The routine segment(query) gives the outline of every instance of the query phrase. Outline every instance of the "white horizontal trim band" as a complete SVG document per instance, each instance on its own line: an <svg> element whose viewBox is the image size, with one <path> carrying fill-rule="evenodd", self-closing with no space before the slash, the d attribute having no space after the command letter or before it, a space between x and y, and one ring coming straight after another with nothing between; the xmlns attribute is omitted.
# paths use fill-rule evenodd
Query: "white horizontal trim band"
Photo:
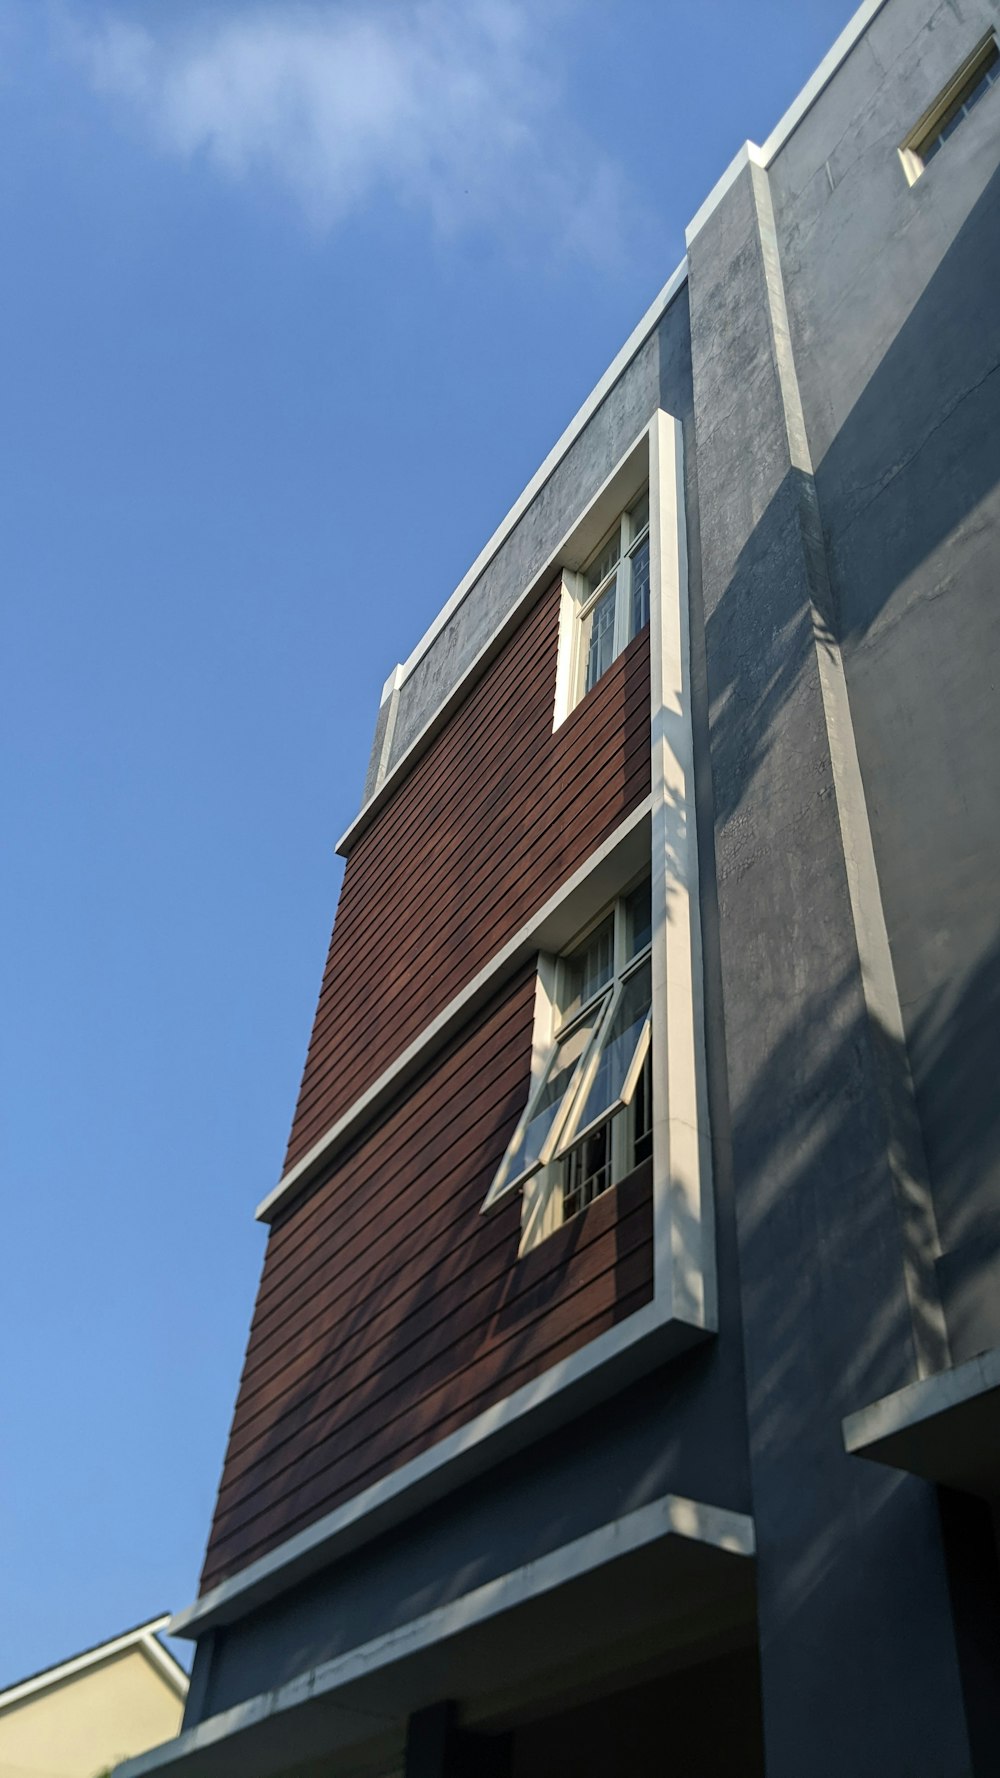
<svg viewBox="0 0 1000 1778"><path fill-rule="evenodd" d="M863 0L863 4L854 13L828 52L765 141L760 152L763 166L769 166L814 104L870 24L888 0Z"/></svg>
<svg viewBox="0 0 1000 1778"><path fill-rule="evenodd" d="M404 663L396 669L395 684L402 685L429 649L559 464L639 350L685 282L687 275L687 260L682 259L626 341L489 540L464 577ZM391 675L386 687L393 688Z"/></svg>
<svg viewBox="0 0 1000 1778"><path fill-rule="evenodd" d="M638 324L407 659L395 667L383 686L381 703L402 686L435 641L631 361L688 278L688 260L685 255ZM685 229L685 245L690 245L740 173L750 162L768 168L887 0L864 0L761 148L749 141L744 143ZM388 787L397 785L413 763L416 741L388 772L337 843L336 851L346 853L371 819L376 797L381 807ZM465 685L480 666L481 654L464 672L453 690Z"/></svg>
<svg viewBox="0 0 1000 1778"><path fill-rule="evenodd" d="M333 1703L337 1692L359 1679L368 1677L549 1593L578 1578L672 1536L747 1559L755 1554L754 1524L746 1514L669 1494L482 1585L283 1684L216 1715L164 1745L123 1764L117 1778L145 1778L146 1774L183 1769L184 1759L323 1695Z"/></svg>
<svg viewBox="0 0 1000 1778"><path fill-rule="evenodd" d="M256 1218L269 1223L280 1208L285 1206L293 1194L305 1188L320 1167L329 1163L338 1149L427 1062L429 1055L487 999L504 976L509 974L539 946L539 934L577 888L581 887L592 873L650 813L653 799L647 796L530 919L419 1034L400 1055L285 1175L257 1208Z"/></svg>
<svg viewBox="0 0 1000 1778"><path fill-rule="evenodd" d="M200 1597L171 1621L170 1634L196 1638L216 1624L232 1621L374 1537L495 1464L530 1437L558 1429L580 1411L580 1398L591 1384L594 1400L610 1388L605 1378L598 1387L595 1376L613 1361L620 1360L621 1382L632 1381L663 1360L703 1339L706 1330L664 1319L663 1301L655 1299L622 1321L429 1448ZM526 1421L538 1423L528 1431Z"/></svg>

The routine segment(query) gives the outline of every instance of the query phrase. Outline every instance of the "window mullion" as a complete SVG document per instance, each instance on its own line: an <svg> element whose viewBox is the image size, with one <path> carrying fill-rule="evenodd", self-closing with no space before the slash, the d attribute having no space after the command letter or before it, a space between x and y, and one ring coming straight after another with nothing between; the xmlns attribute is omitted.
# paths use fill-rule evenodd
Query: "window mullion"
<svg viewBox="0 0 1000 1778"><path fill-rule="evenodd" d="M620 554L616 572L616 596L614 653L616 660L629 641L629 626L631 591L631 558L628 552L629 548L628 534L630 529L628 514L623 514L620 537Z"/></svg>
<svg viewBox="0 0 1000 1778"><path fill-rule="evenodd" d="M595 1024L591 1039L580 1061L574 1079L566 1093L559 1116L555 1119L542 1152L541 1164L546 1165L561 1150L565 1149L573 1140L574 1123L586 1099L599 1063L606 1033L614 1017L623 988L620 981L616 981Z"/></svg>

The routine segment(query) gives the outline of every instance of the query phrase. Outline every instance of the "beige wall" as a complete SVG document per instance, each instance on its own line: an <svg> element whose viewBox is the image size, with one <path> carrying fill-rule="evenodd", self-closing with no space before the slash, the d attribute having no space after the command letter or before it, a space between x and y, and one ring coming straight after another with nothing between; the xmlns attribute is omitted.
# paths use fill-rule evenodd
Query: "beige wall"
<svg viewBox="0 0 1000 1778"><path fill-rule="evenodd" d="M136 1646L0 1712L0 1778L87 1778L122 1759L177 1735L184 1706L181 1698L141 1648Z"/></svg>

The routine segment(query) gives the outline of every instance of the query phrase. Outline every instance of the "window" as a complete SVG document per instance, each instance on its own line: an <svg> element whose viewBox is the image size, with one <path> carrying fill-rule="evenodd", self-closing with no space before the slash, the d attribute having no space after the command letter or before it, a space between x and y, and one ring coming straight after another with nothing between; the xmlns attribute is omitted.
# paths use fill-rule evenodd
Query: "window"
<svg viewBox="0 0 1000 1778"><path fill-rule="evenodd" d="M1000 51L992 31L976 48L922 118L901 147L900 154L911 185L992 86L1000 84Z"/></svg>
<svg viewBox="0 0 1000 1778"><path fill-rule="evenodd" d="M529 1245L578 1212L652 1154L651 983L651 885L648 876L604 912L562 957L550 960L555 999L552 1039L535 1075L525 1108L482 1208L488 1211L520 1189L525 1192L525 1245Z"/></svg>
<svg viewBox="0 0 1000 1778"><path fill-rule="evenodd" d="M649 500L647 491L622 515L580 575L578 656L576 678L576 701L592 688L627 644L649 622Z"/></svg>

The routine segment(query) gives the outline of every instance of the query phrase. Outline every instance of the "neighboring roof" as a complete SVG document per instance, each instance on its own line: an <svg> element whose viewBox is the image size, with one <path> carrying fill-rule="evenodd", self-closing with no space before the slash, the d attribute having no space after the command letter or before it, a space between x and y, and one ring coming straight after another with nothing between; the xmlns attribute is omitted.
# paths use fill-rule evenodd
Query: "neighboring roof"
<svg viewBox="0 0 1000 1778"><path fill-rule="evenodd" d="M164 1613L97 1645L91 1647L62 1662L31 1674L0 1691L0 1711L104 1661L135 1648L141 1648L151 1659L181 1698L187 1694L189 1676L173 1655L160 1640L157 1633L166 1628L171 1618L171 1613Z"/></svg>

